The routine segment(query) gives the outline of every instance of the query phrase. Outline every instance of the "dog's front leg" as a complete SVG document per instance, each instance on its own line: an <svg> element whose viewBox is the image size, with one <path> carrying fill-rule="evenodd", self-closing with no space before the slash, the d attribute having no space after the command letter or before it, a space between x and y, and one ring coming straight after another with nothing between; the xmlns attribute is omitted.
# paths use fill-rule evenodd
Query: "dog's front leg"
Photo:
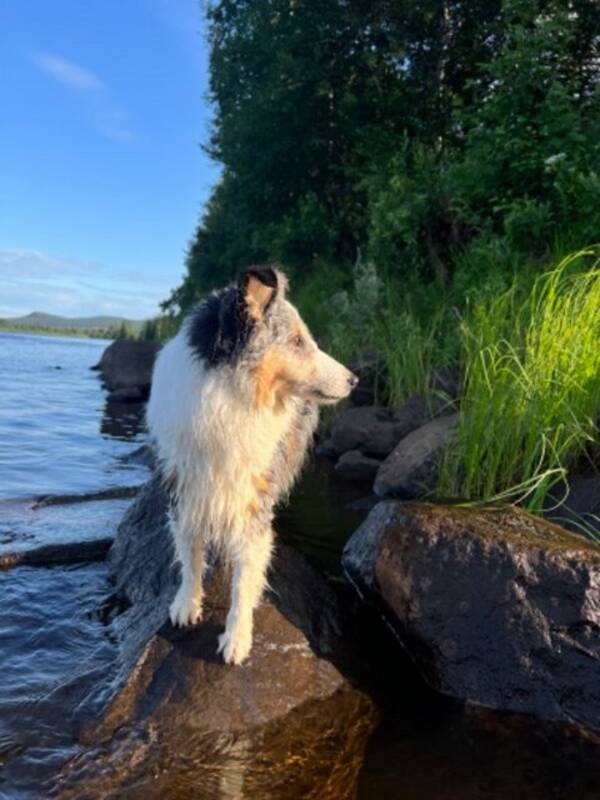
<svg viewBox="0 0 600 800"><path fill-rule="evenodd" d="M266 576L271 558L273 545L273 532L269 525L265 529L254 532L243 541L235 559L232 582L231 605L227 618L225 631L219 638L218 652L222 653L224 661L230 664L239 665L248 657L252 646L253 614L260 601L266 582Z"/></svg>
<svg viewBox="0 0 600 800"><path fill-rule="evenodd" d="M169 613L172 624L182 626L194 624L202 619L203 609L203 575L205 567L205 543L197 534L193 533L176 523L171 526L177 558L181 568L181 583L176 595L170 607Z"/></svg>

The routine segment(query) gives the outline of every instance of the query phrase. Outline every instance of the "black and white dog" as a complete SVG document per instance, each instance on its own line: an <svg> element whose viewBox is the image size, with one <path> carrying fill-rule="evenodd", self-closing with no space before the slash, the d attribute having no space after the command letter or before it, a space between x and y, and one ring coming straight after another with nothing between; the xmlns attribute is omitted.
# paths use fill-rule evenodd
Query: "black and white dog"
<svg viewBox="0 0 600 800"><path fill-rule="evenodd" d="M358 380L350 371L319 349L293 305L286 299L287 279L281 272L270 267L248 269L237 284L211 294L190 313L178 334L162 348L155 365L146 420L156 447L163 476L171 488L173 500L169 523L181 569L181 584L170 609L171 621L182 626L195 623L202 618L203 590L202 582L207 546L216 547L233 566L232 595L225 631L219 638L219 650L227 663L240 664L249 654L252 643L253 612L261 599L273 546L273 505L289 491L302 465L317 423L319 405L337 402L348 395Z"/></svg>

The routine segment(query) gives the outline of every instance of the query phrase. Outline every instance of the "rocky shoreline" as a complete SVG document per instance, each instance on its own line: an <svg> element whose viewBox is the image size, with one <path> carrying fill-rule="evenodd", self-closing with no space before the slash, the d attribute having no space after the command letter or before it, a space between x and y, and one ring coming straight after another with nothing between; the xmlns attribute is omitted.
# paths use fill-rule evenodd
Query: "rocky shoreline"
<svg viewBox="0 0 600 800"><path fill-rule="evenodd" d="M372 405L348 406L338 414L317 450L331 461L334 477L374 491L358 505L368 516L347 542L341 559L348 584L331 584L295 548L280 544L270 577L271 590L257 613L255 645L248 663L239 669L223 665L215 648L227 609L229 574L217 561L211 566L204 622L187 631L174 630L168 621L168 607L179 583L166 523L166 498L156 476L145 485L89 493L36 498L33 511L134 498L114 538L106 536L2 552L0 569L70 567L101 562L107 567L112 591L95 613L108 627L116 655L109 671L85 670L58 691L65 704L65 729L77 732L52 776L44 777L44 791L53 798L161 798L202 784L211 798L253 787L247 796L353 798L365 754L381 716L405 693L404 682L424 681L438 698L446 696L477 719L477 728L513 731L530 729L547 742L573 737L600 753L600 548L580 536L511 507L469 509L414 500L435 486L439 450L452 434L456 418L455 404L449 400L433 404L418 396L396 411ZM153 468L153 455L146 444L126 458ZM7 767L19 775L19 757Z"/></svg>

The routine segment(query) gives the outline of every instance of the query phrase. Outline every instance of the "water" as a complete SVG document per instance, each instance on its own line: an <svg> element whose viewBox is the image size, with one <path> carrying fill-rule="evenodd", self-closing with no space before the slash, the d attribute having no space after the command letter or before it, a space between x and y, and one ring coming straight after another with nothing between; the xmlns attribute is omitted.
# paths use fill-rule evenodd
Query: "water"
<svg viewBox="0 0 600 800"><path fill-rule="evenodd" d="M33 498L40 495L64 495L139 484L147 478L147 470L127 459L143 440L142 408L108 405L97 374L88 369L98 361L106 342L0 334L0 556L44 545L111 537L129 501L124 499L35 507ZM369 662L378 654L374 692L384 712L382 724L369 743L356 788L359 800L545 800L551 799L596 800L600 797L596 745L565 736L557 728L532 724L515 716L471 714L427 689L385 630L367 615L361 633ZM111 591L104 562L48 568L16 567L0 573L0 659L0 800L46 799L40 781L73 750L79 723L76 701L80 676L96 673L99 684L111 672L116 652L106 609L110 608ZM362 516L345 506L362 493L336 481L324 463L309 467L289 506L280 513L277 526L281 540L294 542L329 575L339 581L339 552ZM179 784L164 775L161 799L186 800L204 797L202 787L194 785L194 770ZM281 762L276 784L288 766ZM301 768L308 777L311 763Z"/></svg>
<svg viewBox="0 0 600 800"><path fill-rule="evenodd" d="M89 370L99 359L108 342L99 340L46 337L32 335L0 333L0 498L18 498L42 494L92 491L114 485L125 485L139 482L139 469L122 460L141 436L141 416L139 408L127 405L111 407L107 404L97 373Z"/></svg>

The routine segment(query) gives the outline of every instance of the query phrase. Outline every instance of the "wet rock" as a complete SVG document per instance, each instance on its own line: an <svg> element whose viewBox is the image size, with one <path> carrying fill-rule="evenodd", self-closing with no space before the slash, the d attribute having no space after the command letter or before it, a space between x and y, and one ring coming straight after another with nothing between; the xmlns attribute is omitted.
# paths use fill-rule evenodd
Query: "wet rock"
<svg viewBox="0 0 600 800"><path fill-rule="evenodd" d="M99 539L50 544L28 549L4 552L0 553L0 569L5 569L20 566L48 567L61 565L99 561L105 558L113 541L111 536Z"/></svg>
<svg viewBox="0 0 600 800"><path fill-rule="evenodd" d="M93 368L100 371L103 382L111 391L136 388L146 397L150 388L153 367L155 358L160 347L159 343L150 341L116 340L104 350L99 363Z"/></svg>
<svg viewBox="0 0 600 800"><path fill-rule="evenodd" d="M109 557L116 593L129 608L112 623L120 644L121 657L108 698L104 690L104 710L99 719L83 731L81 741L86 747L61 770L59 798L80 797L84 786L86 798L134 797L160 798L176 787L204 786L204 797L238 796L246 780L256 796L283 798L294 796L333 798L351 796L366 739L376 720L372 702L347 679L352 659L342 641L336 595L297 552L279 545L269 580L272 590L255 615L254 649L242 667L225 666L215 650L229 605L229 576L223 565L213 564L207 577L204 620L192 629L174 630L168 622L168 608L179 583L167 523L166 498L156 477L143 489L122 522Z"/></svg>
<svg viewBox="0 0 600 800"><path fill-rule="evenodd" d="M114 487L102 490L75 494L55 495L42 495L36 498L32 506L34 510L57 505L69 505L79 503L85 503L94 501L122 499L134 497L140 489L140 485L135 486L130 486Z"/></svg>
<svg viewBox="0 0 600 800"><path fill-rule="evenodd" d="M406 498L419 497L437 485L440 453L451 437L458 420L458 414L450 414L433 420L408 434L395 448L382 464L377 473L374 485L374 491L379 497L396 496Z"/></svg>
<svg viewBox="0 0 600 800"><path fill-rule="evenodd" d="M142 445L135 450L124 457L123 460L126 463L138 464L149 468L154 469L156 465L156 456L150 444L147 443Z"/></svg>
<svg viewBox="0 0 600 800"><path fill-rule="evenodd" d="M340 457L335 466L335 471L338 476L347 480L359 482L368 482L372 481L382 461L363 455L359 450L352 450L345 453Z"/></svg>
<svg viewBox="0 0 600 800"><path fill-rule="evenodd" d="M393 449L396 439L395 428L390 410L376 406L364 406L346 409L335 416L333 423L330 442L332 450L338 454L353 450L360 450L367 455L385 455Z"/></svg>
<svg viewBox="0 0 600 800"><path fill-rule="evenodd" d="M600 732L600 548L590 541L516 509L470 509L388 501L378 504L347 544L343 557L343 564L356 588L379 599L429 683L442 693L489 708L525 712L544 719L576 724Z"/></svg>
<svg viewBox="0 0 600 800"><path fill-rule="evenodd" d="M357 408L348 408L336 416L333 422L329 444L332 451L339 455L350 450L360 450L363 455L373 458L385 458L394 448L403 436L420 425L427 417L424 405L415 402L405 411L401 409L395 412L390 409L379 406L361 406Z"/></svg>

